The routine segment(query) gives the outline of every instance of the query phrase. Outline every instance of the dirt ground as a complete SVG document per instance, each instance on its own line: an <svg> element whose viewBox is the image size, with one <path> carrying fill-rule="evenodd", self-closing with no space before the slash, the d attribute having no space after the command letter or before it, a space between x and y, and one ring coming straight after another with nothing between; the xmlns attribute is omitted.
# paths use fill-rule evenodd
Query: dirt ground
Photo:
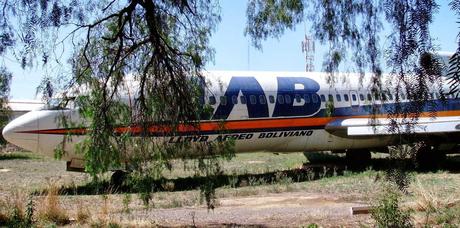
<svg viewBox="0 0 460 228"><path fill-rule="evenodd" d="M191 224L193 214L195 218L195 223L200 225L223 224L248 225L261 226L283 226L296 227L313 223L321 224L323 226L357 226L367 222L368 216L351 216L349 207L359 205L352 202L344 202L337 199L333 196L325 194L315 194L300 192L293 193L281 193L255 196L253 197L237 197L220 199L220 206L213 211L209 212L204 208L187 208L156 210L152 211L152 217L166 225L187 225Z"/></svg>
<svg viewBox="0 0 460 228"><path fill-rule="evenodd" d="M240 194L230 193L218 198L218 206L213 210L209 210L199 201L199 191L164 193L155 196L168 202L166 206L154 205L147 208L143 205L136 195L131 195L129 203L123 202L127 194L113 194L105 196L95 195L61 196L60 203L63 208L71 218L76 219L78 211L83 209L89 211L91 221L108 220L127 226L208 226L279 227L292 227L307 226L313 222L323 227L334 227L339 226L352 227L372 224L369 215L351 215L350 210L352 206L363 205L362 201L354 197L339 196L335 194L304 191L291 191L275 193L264 193L247 196L240 193L245 189L239 189ZM26 194L33 191L45 189L51 183L69 186L87 182L90 178L85 174L65 171L65 163L51 159L35 158L13 158L0 160L0 199L6 200L16 193ZM191 203L175 202L176 198L193 198ZM39 208L42 201L41 196L35 196L35 201ZM76 220L71 226L77 226Z"/></svg>

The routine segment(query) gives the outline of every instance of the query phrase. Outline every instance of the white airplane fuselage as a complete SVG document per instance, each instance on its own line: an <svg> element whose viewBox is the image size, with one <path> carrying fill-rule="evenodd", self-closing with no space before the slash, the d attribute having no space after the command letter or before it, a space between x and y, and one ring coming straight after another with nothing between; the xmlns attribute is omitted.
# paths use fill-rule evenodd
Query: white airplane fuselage
<svg viewBox="0 0 460 228"><path fill-rule="evenodd" d="M235 149L237 153L262 151L273 152L289 152L358 149L384 147L395 143L394 137L387 131L383 130L379 133L369 133L369 123L373 105L378 105L381 117L386 119L386 113L393 108L396 102L395 95L390 88L386 94L374 97L365 78L360 84L359 75L341 74L333 85L326 83L326 73L284 72L209 72L205 78L209 81L203 101L214 109L211 119L200 120L199 135L184 130L177 135L166 139L170 144L183 141L200 142L235 139ZM3 135L8 141L30 151L54 157L54 149L59 146L66 152L63 159L68 160L81 158L82 154L76 153L75 145L86 137L86 128L78 128L64 129L58 122L58 116L65 115L72 122L85 124L85 120L81 119L77 109L67 109L63 110L40 110L30 112L14 120L4 128ZM450 121L455 123L447 133L457 133L457 123L460 123L460 101L449 96L446 102L441 101L437 85L433 85L431 101L438 105L436 109L436 118L441 122L439 126L429 125L433 120L428 106L421 110L421 122L427 124L423 134L432 134L427 129L435 128L435 135L444 133L442 124ZM401 93L399 100L402 104L410 102L405 94ZM220 131L222 122L224 123L225 135ZM327 109L328 102L333 104L333 109ZM156 132L152 129L151 136L156 137ZM133 130L128 126L123 126L124 129ZM131 91L126 94L136 94ZM130 96L127 100L134 100Z"/></svg>

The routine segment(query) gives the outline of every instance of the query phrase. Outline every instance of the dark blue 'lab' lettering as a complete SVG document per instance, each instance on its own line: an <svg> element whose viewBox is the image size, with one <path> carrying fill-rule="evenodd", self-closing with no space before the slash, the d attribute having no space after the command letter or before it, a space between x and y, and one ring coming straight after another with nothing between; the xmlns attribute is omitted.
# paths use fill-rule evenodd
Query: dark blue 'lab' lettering
<svg viewBox="0 0 460 228"><path fill-rule="evenodd" d="M317 96L316 92L319 91L320 87L318 83L311 79L303 77L278 77L278 89L277 96L283 95L281 96L289 95L294 101L295 94L300 95L302 99L306 95L310 97ZM320 102L303 103L305 105L293 106L294 102L286 103L287 102L280 103L277 98L274 111L272 117L287 116L306 116L311 115L317 112L320 108ZM303 89L295 90L295 84L299 84L303 86Z"/></svg>
<svg viewBox="0 0 460 228"><path fill-rule="evenodd" d="M213 119L227 119L232 110L234 106L232 102L232 96L238 96L240 91L247 101L246 106L247 104L248 116L250 118L254 118L269 117L268 108L268 104L260 104L260 102L256 102L254 105L250 100L250 96L254 95L258 100L260 95L266 96L262 88L258 82L254 77L232 77L230 81L227 89L225 93L225 97L227 101L225 105L219 104L215 113L214 114Z"/></svg>

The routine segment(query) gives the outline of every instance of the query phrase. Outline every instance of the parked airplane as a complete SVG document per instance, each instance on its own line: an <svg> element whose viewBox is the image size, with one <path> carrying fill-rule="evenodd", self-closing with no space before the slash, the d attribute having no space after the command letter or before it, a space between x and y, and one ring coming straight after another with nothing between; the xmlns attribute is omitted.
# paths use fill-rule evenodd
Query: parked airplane
<svg viewBox="0 0 460 228"><path fill-rule="evenodd" d="M333 87L326 82L326 73L266 72L209 72L206 77L211 83L203 100L215 109L210 120L202 120L199 127L200 133L196 135L186 128L180 129L177 135L167 138L168 142L173 143L184 141L197 142L234 139L236 153L261 151L272 152L344 151L351 158L364 161L370 159L370 149L384 148L399 142L395 132L389 129L389 120L386 114L395 107L396 99L394 91L389 89L380 94L372 94L365 81L359 84L359 75L347 74L339 75ZM66 152L63 158L68 161L68 168L79 168L82 164L82 155L75 152L75 144L82 140L87 132L85 128L76 128L66 129L59 125L56 120L59 115L65 115L74 122L84 124L84 120L79 117L78 108L61 108L52 107L28 113L14 120L4 128L3 135L6 140L25 149L50 156L54 156L54 149L61 145ZM438 85L434 84L430 93L431 104L424 107L416 125L407 124L401 121L400 130L404 132L408 129L438 148L451 149L457 147L457 142L453 138L460 134L460 100L451 95L442 100ZM141 129L134 127L130 128L125 126L114 130L122 132L129 130L132 135L139 133ZM400 93L399 98L402 105L410 103L405 93ZM373 104L379 107L380 114L371 120ZM150 134L154 137L158 135L158 128L149 127ZM225 120L225 134L220 134L222 120ZM63 144L65 135L72 135L72 140ZM436 116L432 117L433 106L436 110ZM437 155L445 152L436 150ZM133 100L131 96L125 100ZM333 109L328 108L332 103Z"/></svg>

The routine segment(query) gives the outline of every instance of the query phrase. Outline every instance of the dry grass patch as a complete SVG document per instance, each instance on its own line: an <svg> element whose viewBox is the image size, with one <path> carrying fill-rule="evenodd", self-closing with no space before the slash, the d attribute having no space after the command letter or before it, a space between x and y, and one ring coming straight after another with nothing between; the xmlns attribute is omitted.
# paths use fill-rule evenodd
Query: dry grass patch
<svg viewBox="0 0 460 228"><path fill-rule="evenodd" d="M27 199L25 195L19 192L14 192L9 198L0 201L0 226L17 227L29 227L33 222L33 203L32 198Z"/></svg>
<svg viewBox="0 0 460 228"><path fill-rule="evenodd" d="M80 224L84 224L88 222L90 218L90 212L88 208L83 206L83 204L80 200L77 204L77 210L75 220L76 218L76 222Z"/></svg>
<svg viewBox="0 0 460 228"><path fill-rule="evenodd" d="M50 183L47 191L47 195L40 200L37 206L37 217L40 221L53 223L57 225L64 225L70 223L69 217L66 211L62 207L60 203L58 188L54 183Z"/></svg>
<svg viewBox="0 0 460 228"><path fill-rule="evenodd" d="M416 207L415 209L419 211L433 211L446 207L447 204L453 200L452 196L442 197L441 197L434 191L432 187L426 186L419 181L421 180L416 179L414 183L414 188L413 186Z"/></svg>
<svg viewBox="0 0 460 228"><path fill-rule="evenodd" d="M418 211L413 218L418 226L422 226L429 227L433 226L448 227L457 227L460 221L460 192L457 187L460 178L457 178L457 175L445 173L439 173L435 174L423 174L418 176L414 181L411 188L413 195L412 197L408 197L408 201L414 201L414 209Z"/></svg>

